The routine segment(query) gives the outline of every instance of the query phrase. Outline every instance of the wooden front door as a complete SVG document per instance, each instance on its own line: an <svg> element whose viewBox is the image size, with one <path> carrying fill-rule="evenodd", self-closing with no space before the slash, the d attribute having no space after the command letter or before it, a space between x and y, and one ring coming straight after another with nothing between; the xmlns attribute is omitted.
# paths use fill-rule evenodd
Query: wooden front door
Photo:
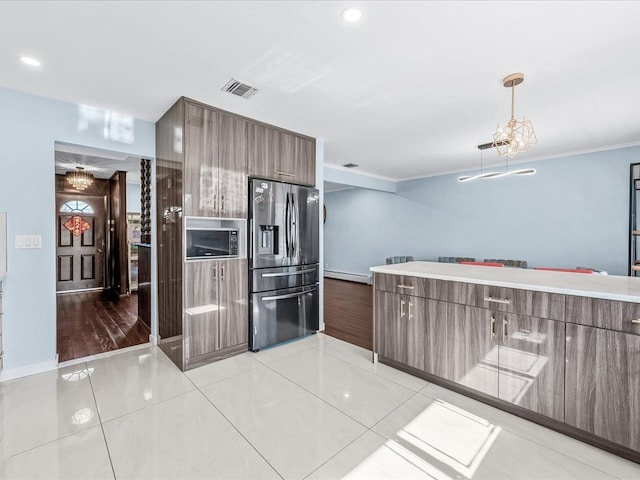
<svg viewBox="0 0 640 480"><path fill-rule="evenodd" d="M58 292L84 289L99 288L104 286L105 217L105 196L99 196L57 193L56 198L57 248L57 281L56 288Z"/></svg>

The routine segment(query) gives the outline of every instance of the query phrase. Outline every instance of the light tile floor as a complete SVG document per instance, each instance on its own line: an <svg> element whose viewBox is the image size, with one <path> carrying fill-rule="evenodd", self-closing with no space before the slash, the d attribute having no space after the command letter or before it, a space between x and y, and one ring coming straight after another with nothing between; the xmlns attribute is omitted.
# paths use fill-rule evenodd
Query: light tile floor
<svg viewBox="0 0 640 480"><path fill-rule="evenodd" d="M0 479L40 478L45 479L202 479L225 478L256 479L422 478L443 480L594 479L640 479L640 466L575 440L381 364L371 364L371 352L320 334L259 352L242 354L183 374L156 348L144 348L70 366L56 371L0 383Z"/></svg>

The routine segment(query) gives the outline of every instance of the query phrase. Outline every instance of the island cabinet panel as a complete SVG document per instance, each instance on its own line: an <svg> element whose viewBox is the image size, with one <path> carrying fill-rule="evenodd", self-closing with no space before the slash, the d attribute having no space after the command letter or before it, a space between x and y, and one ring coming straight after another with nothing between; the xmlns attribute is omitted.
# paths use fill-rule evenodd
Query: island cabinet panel
<svg viewBox="0 0 640 480"><path fill-rule="evenodd" d="M425 343L427 332L425 309L425 301L419 298L405 295L399 295L381 291L376 297L376 312L378 331L376 336L379 355L411 367L424 371L426 363L426 352Z"/></svg>
<svg viewBox="0 0 640 480"><path fill-rule="evenodd" d="M405 275L395 275L381 274L375 273L375 283L376 289L401 294L405 294L420 297L426 297L426 279Z"/></svg>
<svg viewBox="0 0 640 480"><path fill-rule="evenodd" d="M565 323L552 320L513 314L506 314L495 312L500 347L498 352L499 372L499 399L506 401L560 421L564 421L564 372L565 350Z"/></svg>
<svg viewBox="0 0 640 480"><path fill-rule="evenodd" d="M545 292L475 284L455 282L455 291L450 294L453 302L486 308L503 312L522 314L542 318L547 318L557 320L564 320L565 312L565 295Z"/></svg>
<svg viewBox="0 0 640 480"><path fill-rule="evenodd" d="M631 449L640 451L640 336L568 323L567 330L565 422L571 425Z"/></svg>
<svg viewBox="0 0 640 480"><path fill-rule="evenodd" d="M567 316L566 321L579 324L617 331L640 335L640 304L636 303L617 301L587 297L571 296L567 296L566 305Z"/></svg>
<svg viewBox="0 0 640 480"><path fill-rule="evenodd" d="M460 384L494 397L498 397L498 344L494 335L492 335L493 317L488 310L450 303L447 308L448 370L449 376L444 377Z"/></svg>
<svg viewBox="0 0 640 480"><path fill-rule="evenodd" d="M417 277L408 275L396 275L375 273L375 280L376 289L392 292L437 300L448 301L452 301L453 289L455 282Z"/></svg>

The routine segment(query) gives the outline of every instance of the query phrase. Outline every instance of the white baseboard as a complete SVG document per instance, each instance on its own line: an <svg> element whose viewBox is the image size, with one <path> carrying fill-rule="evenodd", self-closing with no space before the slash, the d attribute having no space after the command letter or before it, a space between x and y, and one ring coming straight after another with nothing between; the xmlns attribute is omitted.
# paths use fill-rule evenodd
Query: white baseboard
<svg viewBox="0 0 640 480"><path fill-rule="evenodd" d="M154 346L157 346L158 344L158 340L156 336L150 334L149 337L149 343Z"/></svg>
<svg viewBox="0 0 640 480"><path fill-rule="evenodd" d="M54 370L58 367L58 355L56 354L55 360L44 362L23 367L0 371L0 382L2 382L18 378L32 375Z"/></svg>

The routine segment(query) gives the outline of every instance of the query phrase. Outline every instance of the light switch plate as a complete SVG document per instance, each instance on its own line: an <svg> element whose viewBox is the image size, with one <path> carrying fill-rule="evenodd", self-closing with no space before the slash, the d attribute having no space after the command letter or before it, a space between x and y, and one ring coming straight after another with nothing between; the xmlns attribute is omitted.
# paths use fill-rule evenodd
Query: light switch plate
<svg viewBox="0 0 640 480"><path fill-rule="evenodd" d="M34 235L15 235L15 249L25 249L42 248L42 244L41 235L38 234Z"/></svg>

